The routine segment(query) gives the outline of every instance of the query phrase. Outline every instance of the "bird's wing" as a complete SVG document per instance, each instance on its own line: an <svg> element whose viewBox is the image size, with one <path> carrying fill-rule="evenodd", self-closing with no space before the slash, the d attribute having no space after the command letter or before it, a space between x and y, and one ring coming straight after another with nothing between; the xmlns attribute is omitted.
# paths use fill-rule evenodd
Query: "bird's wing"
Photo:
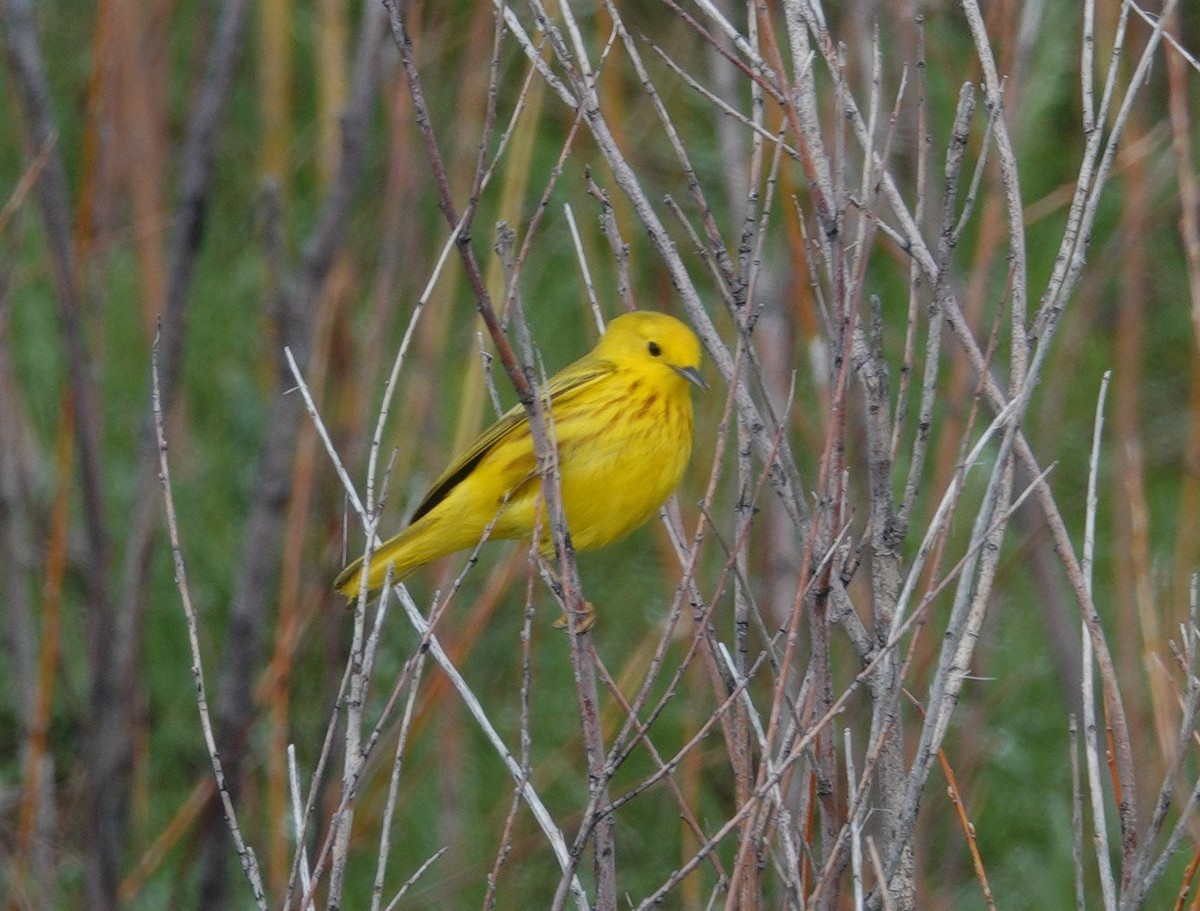
<svg viewBox="0 0 1200 911"><path fill-rule="evenodd" d="M523 406L518 404L507 412L477 438L460 455L434 482L414 512L409 524L415 522L442 502L456 486L464 480L496 445L521 429L528 427L528 418ZM553 377L543 389L543 396L549 401L552 410L558 408L597 381L613 372L613 365L606 361L591 360L586 358L569 366Z"/></svg>

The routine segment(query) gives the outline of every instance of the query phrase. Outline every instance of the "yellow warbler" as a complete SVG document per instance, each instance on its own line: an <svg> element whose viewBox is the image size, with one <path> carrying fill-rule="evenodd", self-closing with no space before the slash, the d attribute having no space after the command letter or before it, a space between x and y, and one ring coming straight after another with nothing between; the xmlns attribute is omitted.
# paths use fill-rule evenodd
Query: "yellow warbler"
<svg viewBox="0 0 1200 911"><path fill-rule="evenodd" d="M694 420L687 382L705 386L698 371L702 352L697 338L683 322L664 314L642 311L613 318L595 349L551 378L542 391L548 406L547 429L556 441L564 512L573 543L577 550L599 548L621 538L650 518L678 485L691 453ZM418 506L408 527L375 549L365 576L369 592L382 588L390 564L396 582L428 562L477 544L493 521L490 538L529 540L537 523L542 527L539 544L544 553L554 550L552 536L540 505L541 485L529 423L524 408L518 404L481 435L439 476ZM361 558L350 563L336 578L334 588L351 599L359 592L363 570Z"/></svg>

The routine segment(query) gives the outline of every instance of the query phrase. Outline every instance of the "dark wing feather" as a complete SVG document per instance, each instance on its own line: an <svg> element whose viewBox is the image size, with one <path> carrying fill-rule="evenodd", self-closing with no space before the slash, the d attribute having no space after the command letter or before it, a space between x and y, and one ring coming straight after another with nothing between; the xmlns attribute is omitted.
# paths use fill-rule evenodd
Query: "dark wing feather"
<svg viewBox="0 0 1200 911"><path fill-rule="evenodd" d="M508 411L494 424L480 435L434 482L415 510L409 524L415 523L445 499L453 489L467 477L496 445L519 429L528 425L528 418L523 406L519 404ZM552 409L561 405L564 401L601 378L613 373L613 365L606 361L595 361L585 358L567 367L553 378L543 390L543 395L549 400Z"/></svg>

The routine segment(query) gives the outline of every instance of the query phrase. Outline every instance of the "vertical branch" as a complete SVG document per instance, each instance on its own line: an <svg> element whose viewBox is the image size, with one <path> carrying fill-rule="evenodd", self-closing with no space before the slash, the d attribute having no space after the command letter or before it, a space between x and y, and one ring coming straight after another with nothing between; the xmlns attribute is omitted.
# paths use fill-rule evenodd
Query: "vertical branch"
<svg viewBox="0 0 1200 911"><path fill-rule="evenodd" d="M1024 232L1024 217L1016 155L1003 113L995 117L994 135L1003 184L1007 217L1009 252L1011 275L1010 394L1016 394L1023 387L1029 356L1029 345L1026 322L1027 306L1027 263ZM987 94L985 102L989 109L1002 111L1003 87L998 74L982 15L976 0L960 0L975 45L976 55L983 69Z"/></svg>
<svg viewBox="0 0 1200 911"><path fill-rule="evenodd" d="M1168 102L1179 202L1179 232L1186 259L1192 325L1195 349L1191 361L1189 416L1187 449L1182 463L1189 466L1200 465L1200 186L1195 169L1195 151L1192 139L1195 123L1189 107L1187 65L1181 52L1174 46L1166 55ZM1195 555L1200 547L1200 473L1192 469L1184 475L1180 495L1179 530L1176 535L1175 567L1173 585L1177 600L1181 601L1195 567ZM1167 26L1176 35L1180 30L1179 13L1176 9Z"/></svg>
<svg viewBox="0 0 1200 911"><path fill-rule="evenodd" d="M1077 718L1072 712L1069 723L1067 748L1069 752L1072 790L1072 817L1074 880L1077 911L1085 911L1086 905L1085 876L1083 852L1084 831L1083 810L1083 800L1079 758Z"/></svg>
<svg viewBox="0 0 1200 911"><path fill-rule="evenodd" d="M21 105L29 158L47 155L35 188L48 244L57 291L58 317L62 333L78 456L87 550L87 569L83 575L88 598L87 619L91 687L88 733L90 758L87 791L89 836L85 875L88 904L99 911L115 906L121 852L125 844L131 751L130 732L132 706L126 689L131 666L114 661L113 651L122 646L115 629L117 617L109 592L110 534L102 492L100 423L103 419L91 352L85 335L82 288L71 231L71 214L66 166L59 147L48 80L35 26L33 5L27 0L3 0L0 13L7 62Z"/></svg>
<svg viewBox="0 0 1200 911"><path fill-rule="evenodd" d="M1084 725L1083 730L1087 778L1091 804L1094 838L1105 911L1116 911L1117 894L1108 844L1107 823L1102 780L1099 769L1098 744L1100 736L1095 709L1093 654L1093 643L1085 622L1082 634L1082 701ZM1083 555L1081 569L1089 595L1092 590L1092 571L1095 535L1096 501L1096 482L1099 470L1099 458L1105 400L1110 376L1106 373L1102 380L1097 403L1088 486L1088 494Z"/></svg>
<svg viewBox="0 0 1200 911"><path fill-rule="evenodd" d="M752 494L753 475L751 462L752 444L743 421L737 423L737 477L735 514L739 533L737 540L743 544L734 553L737 569L734 592L735 678L744 678L748 668L748 641L750 630L750 596L745 582L750 578L749 528L754 509ZM735 806L742 806L750 800L753 783L749 733L749 708L740 700L733 708L729 749L735 784ZM759 902L761 885L757 863L747 863L735 873L734 884L739 900L738 911L752 911ZM740 833L743 843L755 838L753 820L747 818ZM748 860L756 858L757 850L746 854Z"/></svg>
<svg viewBox="0 0 1200 911"><path fill-rule="evenodd" d="M41 616L41 630L36 669L18 655L12 666L18 676L17 685L34 687L28 695L21 693L19 711L24 730L23 769L15 851L10 875L11 889L44 896L49 905L54 892L50 882L38 882L47 865L38 862L40 829L52 811L46 799L54 764L50 749L50 727L61 649L63 586L66 567L72 464L74 457L74 427L69 395L64 401L59 423L55 459L58 486L52 508ZM16 492L18 470L13 455L5 445L0 447L0 554L10 561L15 592L6 605L11 624L25 619L31 641L34 633L26 583L25 555L18 552L23 523L18 524L19 502ZM7 408L0 403L0 426L6 439L17 439L15 415L6 414ZM22 643L14 643L14 651L22 647Z"/></svg>
<svg viewBox="0 0 1200 911"><path fill-rule="evenodd" d="M576 683L593 801L602 808L607 806L606 795L608 774L604 768L603 734L600 725L595 677L589 656L590 636L575 627L576 617L583 614L583 601L578 575L562 509L553 445L549 442L543 410L543 402L504 335L470 242L470 232L465 227L459 235L459 250L479 311L497 348L498 354L528 415L541 479L542 495L556 544ZM452 231L460 224L412 53L411 42L396 0L385 0L393 32L400 54L438 192L439 205ZM602 810L595 831L595 859L597 878L597 906L600 911L616 911L615 856L611 816ZM590 828L592 820L584 820L584 828ZM477 187L482 176L477 176L474 183ZM469 208L467 225L474 208Z"/></svg>

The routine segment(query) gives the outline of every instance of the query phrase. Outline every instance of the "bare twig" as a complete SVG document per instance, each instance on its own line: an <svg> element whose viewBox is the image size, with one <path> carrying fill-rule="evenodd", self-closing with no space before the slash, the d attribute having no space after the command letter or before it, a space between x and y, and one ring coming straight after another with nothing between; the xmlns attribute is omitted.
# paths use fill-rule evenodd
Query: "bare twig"
<svg viewBox="0 0 1200 911"><path fill-rule="evenodd" d="M1093 655L1093 643L1085 624L1082 636L1082 699L1084 726L1083 730L1087 777L1093 821L1093 831L1104 906L1109 911L1115 911L1117 904L1117 894L1110 853L1108 848L1107 821L1104 798L1103 783L1099 770L1098 749L1099 731L1095 710ZM1111 372L1107 372L1102 379L1098 396L1088 483L1088 502L1083 556L1081 566L1089 594L1092 587L1092 568L1094 548L1096 511L1096 484L1099 471L1100 445L1103 426L1104 404Z"/></svg>
<svg viewBox="0 0 1200 911"><path fill-rule="evenodd" d="M235 808L228 789L221 759L219 754L209 709L200 648L196 612L190 597L178 528L171 484L163 419L163 411L158 372L157 337L152 353L153 407L154 425L159 450L159 466L176 582L185 616L192 663L191 667L202 729L227 824L233 837L242 868L250 883L257 907L263 911L267 908L265 893L254 852L243 840Z"/></svg>

